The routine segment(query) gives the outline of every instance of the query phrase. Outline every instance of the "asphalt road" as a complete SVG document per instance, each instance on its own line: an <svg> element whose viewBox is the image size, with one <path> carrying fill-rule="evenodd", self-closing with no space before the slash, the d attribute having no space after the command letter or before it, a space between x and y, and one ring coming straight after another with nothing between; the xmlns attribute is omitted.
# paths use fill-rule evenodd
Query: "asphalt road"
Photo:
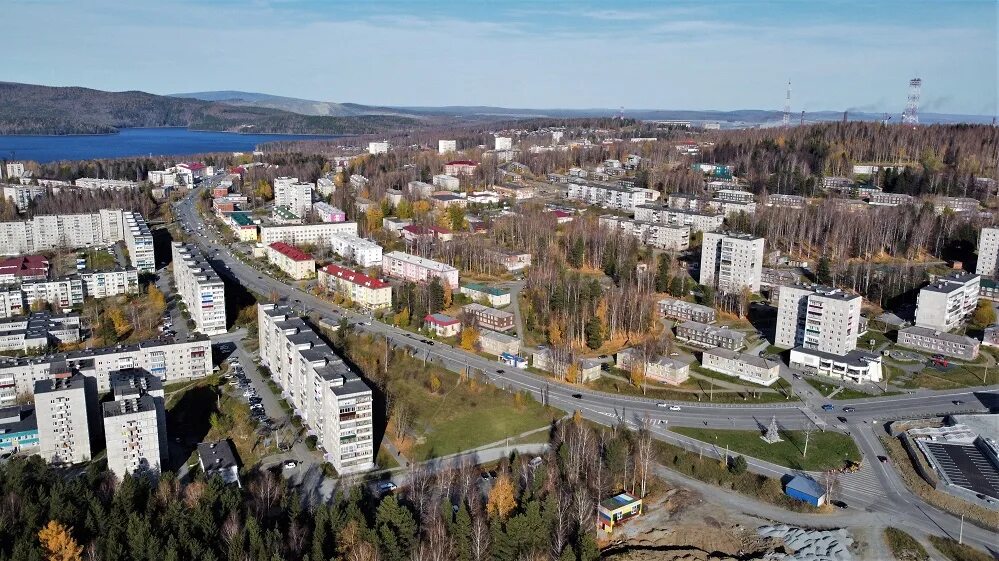
<svg viewBox="0 0 999 561"><path fill-rule="evenodd" d="M874 493L851 488L849 481L843 483L843 494L869 510L874 509L935 534L944 533L956 538L960 520L927 505L909 492L894 471L881 465L876 458L879 446L871 425L899 417L928 416L960 412L979 412L988 410L978 395L984 391L995 397L995 386L941 392L921 391L906 395L834 402L832 411L821 410L822 399L817 395L800 402L747 405L657 401L633 396L621 396L558 384L531 373L500 364L442 343L424 343L422 337L370 319L366 316L337 308L329 302L270 277L235 258L230 249L217 243L195 209L193 201L200 191L196 190L181 203L177 216L192 232L191 237L208 252L218 273L235 279L242 285L260 294L277 294L300 313L322 312L329 322L335 324L344 316L359 329L384 336L394 344L408 347L418 356L455 370L464 367L478 369L493 384L514 391L529 391L539 400L568 412L579 410L585 418L604 424L624 422L635 428L646 419L665 421L666 425L654 425L656 438L685 444L664 428L670 425L714 428L745 429L766 427L774 416L784 429L817 428L863 434L857 440L867 464L875 464ZM966 523L964 533L965 542L998 550L995 535ZM789 473L793 470L756 462L753 471ZM680 406L681 411L668 411L665 405ZM850 413L841 411L846 404L856 410ZM846 417L848 421L845 425L837 420L838 415Z"/></svg>

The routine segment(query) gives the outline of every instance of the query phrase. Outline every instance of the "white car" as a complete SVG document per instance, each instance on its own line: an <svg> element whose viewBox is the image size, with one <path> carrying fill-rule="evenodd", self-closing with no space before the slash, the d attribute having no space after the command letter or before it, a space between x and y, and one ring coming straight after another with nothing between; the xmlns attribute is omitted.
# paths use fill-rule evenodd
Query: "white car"
<svg viewBox="0 0 999 561"><path fill-rule="evenodd" d="M677 405L671 405L669 408L670 411L681 411L681 407Z"/></svg>
<svg viewBox="0 0 999 561"><path fill-rule="evenodd" d="M658 404L657 402L657 407L664 408L666 408L668 405L666 403L660 402Z"/></svg>

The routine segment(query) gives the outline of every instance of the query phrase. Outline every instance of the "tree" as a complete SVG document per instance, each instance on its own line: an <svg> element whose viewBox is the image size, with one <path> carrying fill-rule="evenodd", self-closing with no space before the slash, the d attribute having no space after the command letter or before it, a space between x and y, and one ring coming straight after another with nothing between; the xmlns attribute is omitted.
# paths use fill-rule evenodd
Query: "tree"
<svg viewBox="0 0 999 561"><path fill-rule="evenodd" d="M474 350L475 346L478 342L479 338L479 330L473 326L467 326L462 329L460 347L466 350Z"/></svg>
<svg viewBox="0 0 999 561"><path fill-rule="evenodd" d="M428 309L427 313L433 314L443 310L445 306L445 292L444 287L439 277L434 277L428 285Z"/></svg>
<svg viewBox="0 0 999 561"><path fill-rule="evenodd" d="M447 212L448 222L451 230L456 231L460 231L465 229L466 222L465 219L465 213L464 209L458 206L449 206Z"/></svg>
<svg viewBox="0 0 999 561"><path fill-rule="evenodd" d="M655 279L655 288L656 292L664 293L669 292L671 279L671 260L669 256L665 254L662 254L659 259Z"/></svg>
<svg viewBox="0 0 999 561"><path fill-rule="evenodd" d="M715 303L715 291L714 287L706 285L701 286L701 292L702 296L701 299L701 303L706 306L714 307Z"/></svg>
<svg viewBox="0 0 999 561"><path fill-rule="evenodd" d="M372 205L365 213L365 217L366 231L370 233L382 228L383 213L380 207Z"/></svg>
<svg viewBox="0 0 999 561"><path fill-rule="evenodd" d="M382 554L382 559L389 561L403 561L409 558L416 542L417 530L417 525L412 512L404 506L400 505L396 496L390 494L381 501L377 509L375 523L379 548Z"/></svg>
<svg viewBox="0 0 999 561"><path fill-rule="evenodd" d="M260 179L257 183L255 193L257 197L266 200L270 200L274 198L273 187L269 181L265 179Z"/></svg>
<svg viewBox="0 0 999 561"><path fill-rule="evenodd" d="M72 528L68 528L57 521L51 519L46 526L39 531L38 536L42 546L46 553L46 560L51 561L81 561L83 549L71 535Z"/></svg>
<svg viewBox="0 0 999 561"><path fill-rule="evenodd" d="M147 293L150 305L157 315L162 314L166 307L166 299L164 294L154 284L150 284Z"/></svg>
<svg viewBox="0 0 999 561"><path fill-rule="evenodd" d="M578 268L582 267L585 254L585 246L582 237L576 237L568 256L567 255L567 260L571 266Z"/></svg>
<svg viewBox="0 0 999 561"><path fill-rule="evenodd" d="M731 461L728 467L729 471L734 474L739 475L745 473L748 469L748 463L744 456L740 455L736 455Z"/></svg>
<svg viewBox="0 0 999 561"><path fill-rule="evenodd" d="M565 373L565 381L569 383L578 383L580 376L580 367L577 362L573 362L567 366Z"/></svg>
<svg viewBox="0 0 999 561"><path fill-rule="evenodd" d="M817 283L832 286L833 280L830 266L830 262L827 256L824 255L819 258L817 265L815 274Z"/></svg>
<svg viewBox="0 0 999 561"><path fill-rule="evenodd" d="M599 348L604 342L603 328L599 317L594 315L587 320L585 327L585 331L586 343L589 348L594 350Z"/></svg>
<svg viewBox="0 0 999 561"><path fill-rule="evenodd" d="M496 479L492 490L490 491L487 504L487 511L491 516L495 516L501 519L505 519L516 507L515 489L509 475L504 471Z"/></svg>

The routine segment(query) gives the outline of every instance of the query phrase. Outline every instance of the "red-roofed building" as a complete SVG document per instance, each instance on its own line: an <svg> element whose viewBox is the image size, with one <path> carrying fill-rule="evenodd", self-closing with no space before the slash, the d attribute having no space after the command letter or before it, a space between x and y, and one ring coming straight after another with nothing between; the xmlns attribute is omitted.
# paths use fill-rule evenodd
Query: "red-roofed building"
<svg viewBox="0 0 999 561"><path fill-rule="evenodd" d="M30 255L10 258L0 262L0 284L19 284L24 281L39 280L47 280L49 271L49 263L48 259L40 255Z"/></svg>
<svg viewBox="0 0 999 561"><path fill-rule="evenodd" d="M291 277L296 280L311 278L315 275L316 268L314 258L307 253L291 245L284 242L274 242L269 245L267 251L268 261L274 264Z"/></svg>
<svg viewBox="0 0 999 561"><path fill-rule="evenodd" d="M378 309L392 307L392 289L390 284L364 274L332 263L319 271L319 284L328 291L340 294L360 306L367 309Z"/></svg>
<svg viewBox="0 0 999 561"><path fill-rule="evenodd" d="M424 318L424 326L438 337L444 338L456 336L460 332L461 322L457 318L439 313L429 314Z"/></svg>
<svg viewBox="0 0 999 561"><path fill-rule="evenodd" d="M414 243L418 241L422 238L433 238L442 241L451 241L455 235L451 231L445 228L437 226L433 226L427 227L419 225L408 225L400 229L402 236L407 243Z"/></svg>
<svg viewBox="0 0 999 561"><path fill-rule="evenodd" d="M568 212L560 210L554 210L549 213L556 218L557 224L564 224L570 222L574 219L574 215Z"/></svg>
<svg viewBox="0 0 999 561"><path fill-rule="evenodd" d="M479 163L471 160L458 160L449 162L444 165L444 174L452 176L473 175L479 166Z"/></svg>
<svg viewBox="0 0 999 561"><path fill-rule="evenodd" d="M194 179L198 179L206 177L213 174L214 170L211 167L199 162L194 162L190 163L182 163L175 166L178 168L189 170Z"/></svg>

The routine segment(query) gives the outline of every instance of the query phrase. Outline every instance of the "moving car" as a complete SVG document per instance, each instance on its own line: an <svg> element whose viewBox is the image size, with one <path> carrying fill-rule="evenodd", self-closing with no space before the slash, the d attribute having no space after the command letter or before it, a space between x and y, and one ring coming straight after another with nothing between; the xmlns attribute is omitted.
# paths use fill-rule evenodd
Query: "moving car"
<svg viewBox="0 0 999 561"><path fill-rule="evenodd" d="M681 407L678 405L671 405L669 408L670 411L681 411Z"/></svg>
<svg viewBox="0 0 999 561"><path fill-rule="evenodd" d="M843 410L844 412L849 413L855 412L855 409L856 408L847 406L848 407L844 407Z"/></svg>
<svg viewBox="0 0 999 561"><path fill-rule="evenodd" d="M834 409L833 405L829 404L825 404L821 407L823 411L831 411Z"/></svg>

